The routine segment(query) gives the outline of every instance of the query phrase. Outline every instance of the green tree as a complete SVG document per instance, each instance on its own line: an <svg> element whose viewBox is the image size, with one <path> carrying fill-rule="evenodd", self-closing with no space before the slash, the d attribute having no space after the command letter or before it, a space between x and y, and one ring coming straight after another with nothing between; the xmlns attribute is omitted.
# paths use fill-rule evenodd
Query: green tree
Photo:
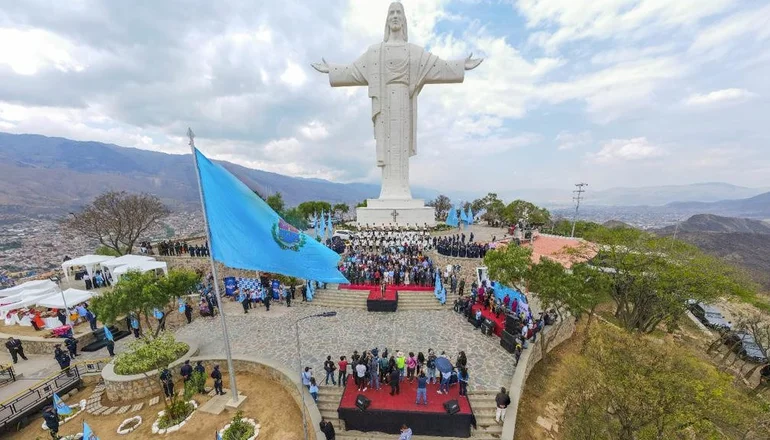
<svg viewBox="0 0 770 440"><path fill-rule="evenodd" d="M516 246L512 244L503 247L488 251L484 258L484 263L488 270L490 279L498 281L507 286L510 286L521 292L527 292L527 282L530 276L530 272L532 261L532 249L529 247Z"/></svg>
<svg viewBox="0 0 770 440"><path fill-rule="evenodd" d="M63 227L83 237L97 241L102 245L113 250L119 255L130 254L134 245L147 231L170 213L169 209L156 196L148 194L130 194L126 192L109 191L96 197L93 202L87 205L79 213L70 213L70 217L62 219Z"/></svg>
<svg viewBox="0 0 770 440"><path fill-rule="evenodd" d="M281 193L277 192L277 193L271 195L266 198L265 201L276 213L282 213L284 209L285 205L284 201L282 197Z"/></svg>
<svg viewBox="0 0 770 440"><path fill-rule="evenodd" d="M356 204L356 208L367 207L368 203L368 202L366 199Z"/></svg>
<svg viewBox="0 0 770 440"><path fill-rule="evenodd" d="M550 213L547 209L539 207L531 202L518 199L512 202L505 207L502 213L502 219L509 224L514 224L521 220L522 220L529 224L546 224L550 223Z"/></svg>
<svg viewBox="0 0 770 440"><path fill-rule="evenodd" d="M308 229L308 223L304 215L296 207L285 211L282 214L283 219L290 224L300 230L304 230Z"/></svg>
<svg viewBox="0 0 770 440"><path fill-rule="evenodd" d="M711 365L681 350L673 344L663 344L646 336L624 332L603 323L592 328L593 336L585 354L571 356L565 362L570 365L570 374L559 384L560 394L565 396L565 433L567 439L606 439L639 440L694 438L767 438L768 431L757 423L766 417L761 405L733 385L731 376L720 372Z"/></svg>
<svg viewBox="0 0 770 440"><path fill-rule="evenodd" d="M337 203L339 204L335 204L332 208L332 212L333 212L335 216L338 215L343 215L348 213L350 209L349 205L344 203Z"/></svg>
<svg viewBox="0 0 770 440"><path fill-rule="evenodd" d="M596 222L582 221L578 220L575 226L575 237L579 237L584 238L591 235L595 231L604 227ZM570 237L572 231L572 221L565 219L558 219L553 224L549 231L551 234Z"/></svg>
<svg viewBox="0 0 770 440"><path fill-rule="evenodd" d="M143 317L156 338L163 326L165 318L174 307L173 300L190 292L198 283L199 277L195 272L184 270L170 270L167 276L157 276L152 272L143 273L132 271L128 272L114 286L112 290L93 298L91 305L95 313L104 324L113 324L117 319L130 313L134 313L138 317ZM152 321L149 316L155 308L164 312L164 318L153 328Z"/></svg>
<svg viewBox="0 0 770 440"><path fill-rule="evenodd" d="M305 219L309 219L315 214L320 215L322 212L327 213L331 212L332 208L330 203L322 201L307 201L299 204L297 208L302 215L303 215Z"/></svg>
<svg viewBox="0 0 770 440"><path fill-rule="evenodd" d="M427 206L435 207L435 216L437 221L443 221L446 217L448 213L452 206L451 201L447 196L443 195L439 195L433 200L427 202Z"/></svg>
<svg viewBox="0 0 770 440"><path fill-rule="evenodd" d="M736 270L713 257L706 255L695 247L680 241L657 237L639 230L627 228L613 229L599 228L588 235L599 247L599 254L591 261L608 277L607 292L616 305L615 316L624 328L630 331L652 332L663 322L674 325L685 313L687 300L695 300L708 303L723 295L750 296L753 286L740 277Z"/></svg>

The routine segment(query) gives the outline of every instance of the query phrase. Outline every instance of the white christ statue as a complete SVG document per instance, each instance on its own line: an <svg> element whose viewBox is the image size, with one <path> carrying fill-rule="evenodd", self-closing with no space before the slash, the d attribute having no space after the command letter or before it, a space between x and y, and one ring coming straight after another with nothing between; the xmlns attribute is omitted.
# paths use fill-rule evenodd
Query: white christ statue
<svg viewBox="0 0 770 440"><path fill-rule="evenodd" d="M391 199L407 200L412 198L409 183L409 157L416 155L417 97L425 84L460 83L464 81L464 71L477 67L483 60L472 58L472 54L465 60L445 61L417 46L408 42L407 23L402 4L394 1L389 7L383 42L373 45L351 65L328 64L323 57L321 63L311 64L317 71L328 74L331 87L358 86L368 86L368 94L372 102L372 118L376 143L376 165L382 169L382 181L380 199Z"/></svg>

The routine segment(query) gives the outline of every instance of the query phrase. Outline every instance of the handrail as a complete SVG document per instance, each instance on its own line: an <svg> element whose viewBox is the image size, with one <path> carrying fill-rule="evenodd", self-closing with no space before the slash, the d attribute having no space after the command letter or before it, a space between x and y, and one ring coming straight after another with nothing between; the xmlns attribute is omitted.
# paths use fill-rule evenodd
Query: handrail
<svg viewBox="0 0 770 440"><path fill-rule="evenodd" d="M108 357L106 358L95 359L76 362L70 365L69 369L71 370L76 369L80 375L82 374L101 371L102 367L99 367L97 371L90 371L89 364L101 364L99 363L107 364L112 358ZM12 401L25 394L29 393L30 389L33 389L59 376L65 370L61 370L40 380L34 385L8 398L0 403L0 408L8 404ZM84 365L86 366L86 370L84 373L80 373L79 367Z"/></svg>

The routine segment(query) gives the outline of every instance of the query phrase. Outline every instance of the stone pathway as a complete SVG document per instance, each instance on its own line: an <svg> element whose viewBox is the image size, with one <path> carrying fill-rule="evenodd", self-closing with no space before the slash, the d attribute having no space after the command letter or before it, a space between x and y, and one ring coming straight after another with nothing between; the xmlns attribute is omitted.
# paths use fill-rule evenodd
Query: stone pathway
<svg viewBox="0 0 770 440"><path fill-rule="evenodd" d="M407 311L392 313L371 313L359 310L339 309L335 318L312 318L299 323L302 358L302 366L312 366L316 379L323 380L325 376L322 366L327 354L337 361L340 355L350 356L354 350L362 350L377 347L381 350L387 347L391 353L397 350L427 353L429 347L439 352L446 351L453 361L460 350L466 351L472 389L494 389L509 385L515 369L513 357L499 345L499 338L483 335L459 315L449 310L423 311ZM260 307L245 315L239 304L229 303L225 304L233 354L270 358L282 363L300 374L295 337L294 322L300 317L331 310L299 301L288 307L274 303L269 313ZM197 340L200 345L200 356L224 355L219 317L215 319L199 319L177 331L177 337Z"/></svg>

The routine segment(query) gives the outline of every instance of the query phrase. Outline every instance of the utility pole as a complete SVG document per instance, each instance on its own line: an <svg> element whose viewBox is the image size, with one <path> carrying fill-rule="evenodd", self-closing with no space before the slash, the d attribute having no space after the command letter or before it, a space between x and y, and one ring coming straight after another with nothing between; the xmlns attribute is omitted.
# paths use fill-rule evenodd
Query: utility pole
<svg viewBox="0 0 770 440"><path fill-rule="evenodd" d="M586 192L583 188L589 185L586 183L579 183L574 185L578 188L572 192L575 194L572 199L576 201L575 211L571 233L571 237L574 238L576 223L578 218L578 214L580 203L582 197L582 193Z"/></svg>

